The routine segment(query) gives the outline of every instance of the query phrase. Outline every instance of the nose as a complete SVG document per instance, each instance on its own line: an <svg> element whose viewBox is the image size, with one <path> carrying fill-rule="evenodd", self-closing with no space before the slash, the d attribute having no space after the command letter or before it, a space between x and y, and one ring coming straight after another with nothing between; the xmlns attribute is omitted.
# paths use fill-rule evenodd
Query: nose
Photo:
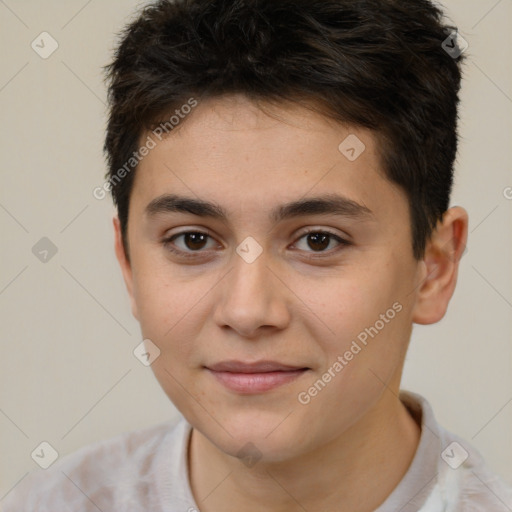
<svg viewBox="0 0 512 512"><path fill-rule="evenodd" d="M215 308L214 319L219 326L223 328L229 327L245 338L255 338L262 335L262 331L285 329L290 320L289 299L292 294L286 285L286 277L277 269L277 265L273 265L269 258L264 250L254 261L248 262L237 253L233 254L233 264L232 268L221 282L222 286L217 287L217 304Z"/></svg>

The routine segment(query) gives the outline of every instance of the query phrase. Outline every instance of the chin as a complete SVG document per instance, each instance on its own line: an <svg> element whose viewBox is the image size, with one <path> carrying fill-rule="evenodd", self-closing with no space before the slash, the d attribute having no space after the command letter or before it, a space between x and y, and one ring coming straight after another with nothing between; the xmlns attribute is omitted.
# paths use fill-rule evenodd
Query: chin
<svg viewBox="0 0 512 512"><path fill-rule="evenodd" d="M296 419L286 418L288 412L277 414L254 410L245 414L237 413L230 417L226 417L221 423L224 429L214 425L215 421L196 423L198 430L223 452L237 458L244 459L248 458L252 460L258 459L262 462L275 463L291 459L299 455L299 451L303 451L305 444L305 430L303 425L296 425Z"/></svg>

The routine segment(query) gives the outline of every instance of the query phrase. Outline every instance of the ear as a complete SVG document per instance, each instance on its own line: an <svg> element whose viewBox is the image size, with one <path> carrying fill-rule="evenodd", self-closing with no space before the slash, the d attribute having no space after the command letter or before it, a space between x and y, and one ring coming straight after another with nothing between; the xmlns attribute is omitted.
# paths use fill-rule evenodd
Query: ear
<svg viewBox="0 0 512 512"><path fill-rule="evenodd" d="M445 212L427 244L423 260L424 268L424 277L418 288L416 300L413 310L413 322L420 324L432 324L441 320L445 314L456 285L459 263L462 256L465 251L468 232L468 214L462 207L452 207Z"/></svg>
<svg viewBox="0 0 512 512"><path fill-rule="evenodd" d="M118 216L117 215L113 217L113 221L115 236L115 253L121 269L126 287L130 298L132 313L134 317L138 320L138 315L136 303L133 292L133 278L131 264L129 261L124 248L120 223Z"/></svg>

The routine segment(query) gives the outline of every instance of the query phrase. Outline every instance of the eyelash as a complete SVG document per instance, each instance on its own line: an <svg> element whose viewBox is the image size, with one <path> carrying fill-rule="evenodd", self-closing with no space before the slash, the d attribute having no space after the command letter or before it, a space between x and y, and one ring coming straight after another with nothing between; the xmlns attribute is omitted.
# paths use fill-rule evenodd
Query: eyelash
<svg viewBox="0 0 512 512"><path fill-rule="evenodd" d="M352 243L327 230L311 229L301 234L297 240L300 240L310 234L320 234L327 235L338 242L339 246L333 250L327 251L323 251L316 253L312 253L316 256L308 256L309 259L316 259L325 257L329 257L346 247L352 245ZM197 258L200 253L205 251L200 250L187 252L177 249L171 245L175 239L181 236L189 234L196 234L205 235L210 238L214 238L209 233L201 231L185 231L183 232L174 234L171 236L162 240L162 243L166 250L183 258Z"/></svg>

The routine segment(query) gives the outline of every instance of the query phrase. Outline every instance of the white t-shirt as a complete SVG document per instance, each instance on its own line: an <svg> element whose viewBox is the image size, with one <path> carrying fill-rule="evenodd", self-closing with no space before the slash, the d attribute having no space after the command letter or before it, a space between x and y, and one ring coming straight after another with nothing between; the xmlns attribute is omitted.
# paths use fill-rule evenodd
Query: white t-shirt
<svg viewBox="0 0 512 512"><path fill-rule="evenodd" d="M93 444L63 458L45 470L33 471L5 496L0 505L1 512L200 512L200 505L194 500L188 479L187 450L192 426L182 417L177 423L167 423L126 433L109 440ZM376 512L512 512L512 488L487 468L481 455L465 441L438 425L428 402L417 394L401 391L400 398L422 427L420 442L413 460L405 476Z"/></svg>

